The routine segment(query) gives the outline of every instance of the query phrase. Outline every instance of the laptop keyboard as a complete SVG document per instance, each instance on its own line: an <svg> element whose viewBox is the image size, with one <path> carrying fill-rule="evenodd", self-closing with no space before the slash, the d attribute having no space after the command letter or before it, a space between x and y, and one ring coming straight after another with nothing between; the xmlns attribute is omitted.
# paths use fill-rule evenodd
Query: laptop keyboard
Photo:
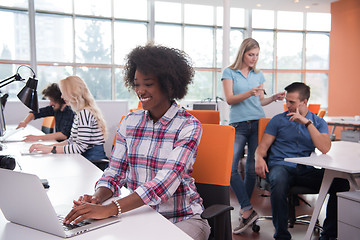
<svg viewBox="0 0 360 240"><path fill-rule="evenodd" d="M65 231L67 231L78 228L79 227L89 224L91 223L86 221L85 220L80 222L81 223L73 224L67 224L63 223L64 219L64 216L62 216L58 215L59 222L61 223Z"/></svg>

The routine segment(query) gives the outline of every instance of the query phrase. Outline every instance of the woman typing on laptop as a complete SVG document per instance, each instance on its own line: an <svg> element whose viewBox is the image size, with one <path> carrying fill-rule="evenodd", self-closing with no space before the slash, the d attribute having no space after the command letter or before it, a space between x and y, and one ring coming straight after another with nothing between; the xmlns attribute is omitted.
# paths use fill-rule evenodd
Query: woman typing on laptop
<svg viewBox="0 0 360 240"><path fill-rule="evenodd" d="M179 108L174 99L181 99L186 95L188 83L191 83L194 72L185 53L178 50L149 44L143 47L136 47L128 56L125 68L125 84L135 91L142 104L143 109L131 113L125 117L116 133L116 143L110 161L109 166L96 184L96 189L93 195L85 195L74 201L74 207L64 220L65 224L76 223L89 218L102 219L137 208L145 204L149 205L193 238L207 240L211 229L206 221L199 216L203 212L202 200L197 192L191 173L202 131L201 125L199 121L183 109ZM105 200L118 195L121 187L126 184L131 193L130 195L112 202L106 205L101 205Z"/></svg>

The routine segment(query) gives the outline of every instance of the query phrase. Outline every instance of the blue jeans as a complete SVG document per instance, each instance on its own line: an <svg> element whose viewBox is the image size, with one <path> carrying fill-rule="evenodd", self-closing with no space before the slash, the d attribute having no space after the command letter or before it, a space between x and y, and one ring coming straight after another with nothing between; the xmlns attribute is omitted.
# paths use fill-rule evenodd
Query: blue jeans
<svg viewBox="0 0 360 240"><path fill-rule="evenodd" d="M104 149L104 145L103 144L101 145L95 145L87 150L81 155L84 156L84 157L91 161L103 159L108 159L105 153Z"/></svg>
<svg viewBox="0 0 360 240"><path fill-rule="evenodd" d="M251 209L252 207L250 200L254 187L256 179L255 166L254 154L258 144L258 120L252 121L247 121L229 124L235 128L235 138L233 158L232 168L231 175L231 180L230 184L237 198L242 210L245 211ZM246 143L248 143L248 150L246 163L245 168L245 173L244 182L238 170L239 160L243 154Z"/></svg>
<svg viewBox="0 0 360 240"><path fill-rule="evenodd" d="M319 191L324 173L324 169L317 169L310 167L306 167L302 165L296 168L282 165L278 165L271 167L267 176L271 190L271 200L273 223L275 230L274 239L291 239L291 235L288 230L288 207L287 196L290 187L294 185L302 186L314 189ZM329 198L326 211L326 218L323 224L323 230L322 235L325 235L329 237L337 237L337 199L336 192L345 191L349 191L349 184L347 180L343 179L334 179L334 180L329 190Z"/></svg>

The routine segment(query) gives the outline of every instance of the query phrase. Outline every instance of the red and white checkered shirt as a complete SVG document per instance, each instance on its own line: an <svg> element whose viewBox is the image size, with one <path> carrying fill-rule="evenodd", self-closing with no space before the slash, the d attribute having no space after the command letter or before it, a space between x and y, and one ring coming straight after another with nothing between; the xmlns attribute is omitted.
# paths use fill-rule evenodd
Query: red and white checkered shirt
<svg viewBox="0 0 360 240"><path fill-rule="evenodd" d="M121 123L116 135L116 143L110 160L109 167L105 170L101 179L97 182L96 187L107 187L117 196L121 187L126 183L129 190L135 191L146 204L151 206L157 211L174 223L189 218L195 214L201 214L203 210L202 201L196 189L193 178L191 177L198 147L202 132L202 128L200 123L197 119L181 108L174 102L167 112L155 124L149 115L148 111L140 110L129 114Z"/></svg>

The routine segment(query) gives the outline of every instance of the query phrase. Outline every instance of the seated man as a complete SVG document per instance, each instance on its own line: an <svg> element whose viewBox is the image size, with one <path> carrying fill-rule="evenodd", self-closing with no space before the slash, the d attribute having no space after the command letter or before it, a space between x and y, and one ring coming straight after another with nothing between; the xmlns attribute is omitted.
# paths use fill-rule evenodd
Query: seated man
<svg viewBox="0 0 360 240"><path fill-rule="evenodd" d="M39 109L39 114L31 111L28 115L16 128L26 127L28 123L35 119L51 116L55 116L55 128L56 132L49 134L37 136L33 135L27 135L24 140L26 142L30 142L42 140L43 141L48 140L52 140L63 141L69 137L74 117L74 113L70 107L66 105L64 100L61 98L62 94L57 83L52 83L42 91L43 96L48 98L50 101L50 105Z"/></svg>
<svg viewBox="0 0 360 240"><path fill-rule="evenodd" d="M274 239L291 239L291 235L288 230L288 209L287 196L289 189L292 185L300 185L315 189L319 191L324 173L324 169L317 169L312 167L284 161L284 158L299 157L305 157L310 155L315 149L315 147L325 154L331 149L331 142L328 132L328 125L324 120L308 110L307 105L310 94L310 87L301 82L295 82L286 87L286 104L289 110L277 115L271 119L267 126L264 134L255 154L255 170L258 175L263 178L268 178L271 186L271 201L273 220L275 230ZM335 179L333 182L329 191L330 195L327 206L326 217L320 239L336 239L337 235L337 199L336 192L349 190L349 184L347 180L343 179ZM267 163L263 158L268 157Z"/></svg>

